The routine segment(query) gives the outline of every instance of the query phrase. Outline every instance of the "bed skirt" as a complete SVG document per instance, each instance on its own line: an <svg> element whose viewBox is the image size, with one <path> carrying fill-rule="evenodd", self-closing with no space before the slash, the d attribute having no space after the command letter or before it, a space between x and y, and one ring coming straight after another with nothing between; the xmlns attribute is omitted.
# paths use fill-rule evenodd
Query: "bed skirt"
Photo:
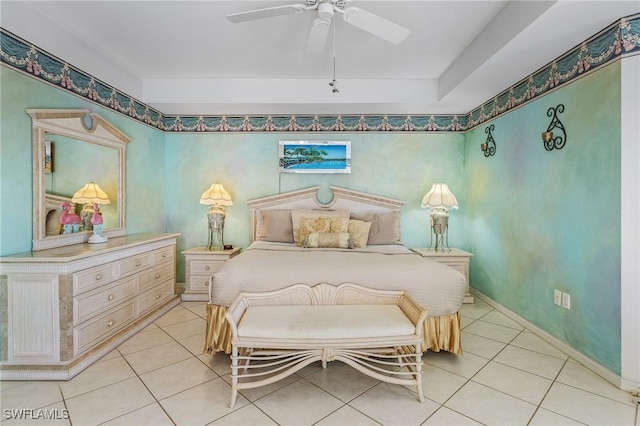
<svg viewBox="0 0 640 426"><path fill-rule="evenodd" d="M426 317L423 329L423 341L422 348L423 352L430 350L436 352L445 351L457 354L462 354L462 350L460 338L460 324L459 315L457 312L452 314L436 317ZM207 306L207 319L206 338L204 351L207 353L220 352L231 353L231 334L230 327L225 317L226 307L209 303Z"/></svg>

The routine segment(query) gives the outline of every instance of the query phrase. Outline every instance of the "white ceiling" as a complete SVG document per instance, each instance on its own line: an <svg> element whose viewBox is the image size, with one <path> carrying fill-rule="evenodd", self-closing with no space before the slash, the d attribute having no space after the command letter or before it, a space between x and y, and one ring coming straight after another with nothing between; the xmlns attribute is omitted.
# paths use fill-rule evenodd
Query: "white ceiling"
<svg viewBox="0 0 640 426"><path fill-rule="evenodd" d="M227 14L305 1L301 0L207 1L22 1L0 0L0 18L2 27L166 114L196 115L327 114L465 114L622 17L640 12L640 1L591 0L525 1L484 0L412 1L355 0L349 3L410 29L410 35L399 45L394 45L347 24L339 15L335 15L336 75L340 91L333 94L328 84L333 78L333 28L324 54L310 57L304 54L307 38L315 13L308 12L237 24L227 21Z"/></svg>

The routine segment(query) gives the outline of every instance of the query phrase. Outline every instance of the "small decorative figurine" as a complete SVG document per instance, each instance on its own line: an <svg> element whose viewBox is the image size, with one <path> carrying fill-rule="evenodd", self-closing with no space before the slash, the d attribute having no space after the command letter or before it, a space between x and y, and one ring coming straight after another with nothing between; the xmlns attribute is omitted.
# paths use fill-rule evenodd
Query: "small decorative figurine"
<svg viewBox="0 0 640 426"><path fill-rule="evenodd" d="M103 243L107 241L107 237L104 236L102 231L103 227L103 220L98 203L93 203L93 212L91 218L91 222L93 229L93 235L89 238L88 243Z"/></svg>
<svg viewBox="0 0 640 426"><path fill-rule="evenodd" d="M82 219L76 214L70 213L71 205L69 202L65 201L61 205L63 212L60 217L59 220L63 228L63 234L69 234L79 232L82 224Z"/></svg>

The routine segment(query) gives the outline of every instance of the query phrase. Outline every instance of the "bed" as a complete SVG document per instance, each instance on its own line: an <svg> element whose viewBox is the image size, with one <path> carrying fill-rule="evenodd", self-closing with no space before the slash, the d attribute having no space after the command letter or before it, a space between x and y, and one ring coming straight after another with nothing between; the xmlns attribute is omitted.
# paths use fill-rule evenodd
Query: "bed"
<svg viewBox="0 0 640 426"><path fill-rule="evenodd" d="M464 275L454 269L414 253L401 243L400 221L401 201L331 186L333 197L329 203L318 202L320 186L266 197L249 201L251 244L238 255L227 261L210 279L205 351L231 353L231 332L225 317L226 309L242 291L255 292L276 290L295 284L306 284L312 286L319 283L337 285L348 282L380 290L404 290L427 310L423 331L423 350L444 351L461 354L459 309L463 302L466 287Z"/></svg>

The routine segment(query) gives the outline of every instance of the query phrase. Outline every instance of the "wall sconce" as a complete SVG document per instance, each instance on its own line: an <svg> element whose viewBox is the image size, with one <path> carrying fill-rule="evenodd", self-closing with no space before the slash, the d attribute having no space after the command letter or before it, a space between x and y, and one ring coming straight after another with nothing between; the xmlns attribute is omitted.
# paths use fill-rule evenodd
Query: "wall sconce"
<svg viewBox="0 0 640 426"><path fill-rule="evenodd" d="M458 205L457 200L449 189L447 184L441 183L436 183L424 197L421 204L422 208L432 208L431 219L431 239L430 248L432 245L434 233L436 238L435 251L442 250L446 247L450 251L448 244L448 213L447 209L457 209Z"/></svg>
<svg viewBox="0 0 640 426"><path fill-rule="evenodd" d="M225 215L224 211L224 207L233 205L230 195L221 184L215 183L203 193L200 200L200 204L206 205L210 205L207 216L209 229L207 250L217 249L218 250L223 250L224 246L223 236Z"/></svg>
<svg viewBox="0 0 640 426"><path fill-rule="evenodd" d="M550 107L547 112L547 117L553 117L546 131L542 133L542 139L544 147L548 151L555 149L562 149L566 143L567 138L566 131L563 124L559 119L557 114L564 112L564 104L560 104L556 107ZM555 136L553 130L558 129L561 134L556 133Z"/></svg>
<svg viewBox="0 0 640 426"><path fill-rule="evenodd" d="M491 133L495 128L493 124L485 128L485 133L488 134L486 142L480 145L485 157L493 156L496 151L496 145L493 137Z"/></svg>

